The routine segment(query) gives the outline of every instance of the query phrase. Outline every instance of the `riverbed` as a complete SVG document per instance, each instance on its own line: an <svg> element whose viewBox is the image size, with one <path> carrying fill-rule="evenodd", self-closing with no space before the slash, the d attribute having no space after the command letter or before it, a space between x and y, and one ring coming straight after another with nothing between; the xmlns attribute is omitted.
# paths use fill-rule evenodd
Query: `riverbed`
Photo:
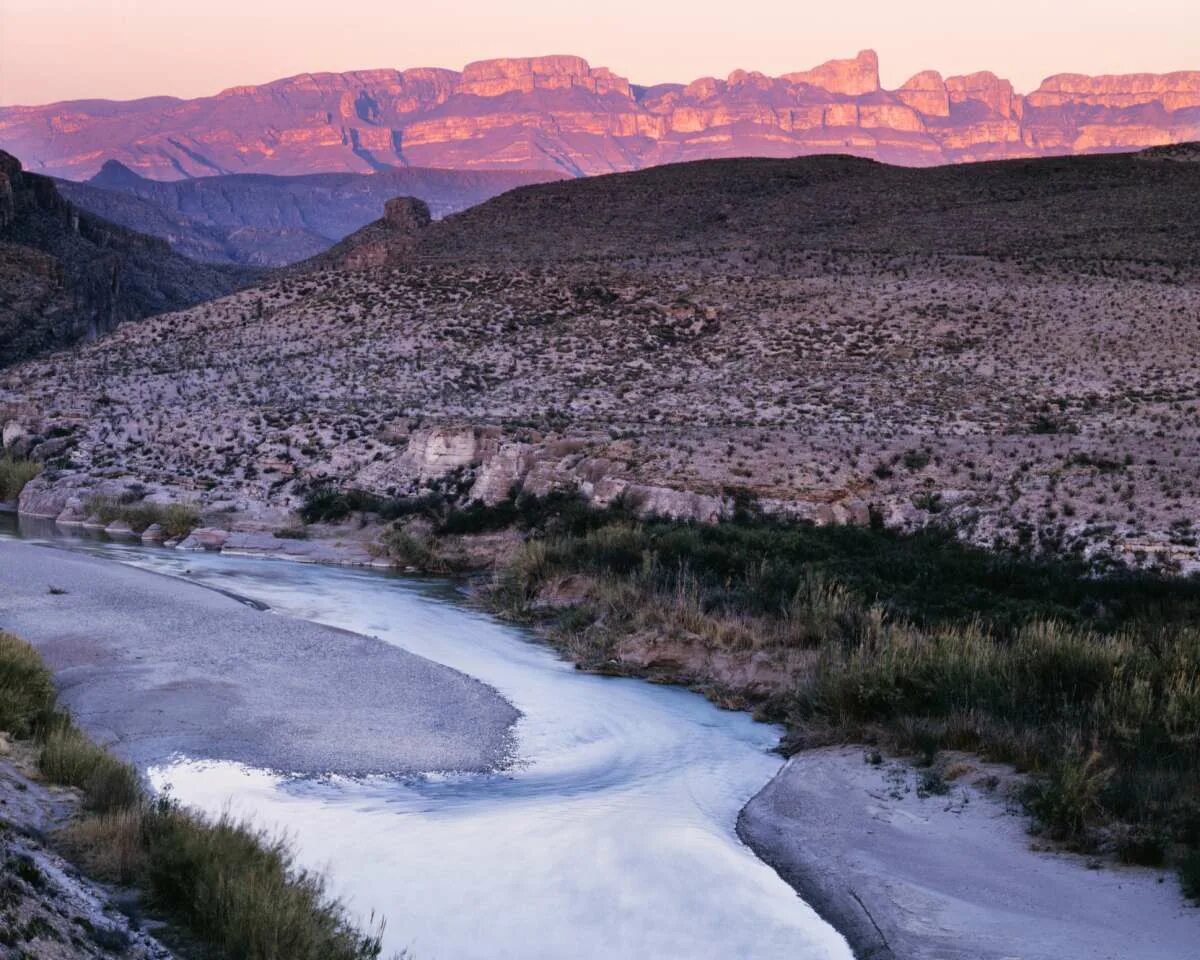
<svg viewBox="0 0 1200 960"><path fill-rule="evenodd" d="M467 608L451 582L398 577L377 572L78 539L55 539L55 545L250 598L274 612L370 636L473 677L495 689L522 714L513 727L511 761L497 772L366 777L292 776L222 760L176 757L152 764L147 772L155 787L212 814L228 809L293 838L301 864L327 870L332 890L366 923L372 915L386 917L386 951L410 950L419 960L490 958L789 958L795 960L844 960L851 955L846 942L740 841L733 830L739 809L779 770L778 729L715 706L687 690L580 673L525 632Z"/></svg>

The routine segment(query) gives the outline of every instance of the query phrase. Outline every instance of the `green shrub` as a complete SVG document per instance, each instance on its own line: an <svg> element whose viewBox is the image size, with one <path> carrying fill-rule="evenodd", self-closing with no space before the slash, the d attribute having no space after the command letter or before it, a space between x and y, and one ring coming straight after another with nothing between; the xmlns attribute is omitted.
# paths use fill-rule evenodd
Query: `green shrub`
<svg viewBox="0 0 1200 960"><path fill-rule="evenodd" d="M25 485L40 473L42 468L41 464L34 461L14 456L10 452L0 456L0 501L13 500L17 499Z"/></svg>
<svg viewBox="0 0 1200 960"><path fill-rule="evenodd" d="M223 955L251 960L363 960L380 956L381 946L379 933L362 935L349 923L340 904L327 898L322 877L297 867L287 843L224 815L214 821L203 820L168 803L158 803L145 815L142 832L146 853L142 878L152 904L178 920L204 942L213 946Z"/></svg>
<svg viewBox="0 0 1200 960"><path fill-rule="evenodd" d="M1193 849L1186 852L1181 860L1179 869L1182 888L1185 896L1200 902L1200 849Z"/></svg>
<svg viewBox="0 0 1200 960"><path fill-rule="evenodd" d="M1200 654L1200 580L1121 572L1102 575L1080 561L1044 559L978 550L933 531L906 537L868 528L807 526L767 520L747 509L737 521L711 525L621 517L571 532L548 518L494 581L495 604L519 617L538 616L563 581L571 580L579 615L556 614L550 633L577 661L602 670L624 669L609 659L622 636L655 635L740 657L766 650L788 674L788 687L769 697L743 692L762 715L791 726L792 742L873 737L931 760L943 749L969 750L1013 764L1033 775L1026 803L1046 833L1083 849L1105 828L1116 831L1121 857L1145 863L1200 842Z"/></svg>
<svg viewBox="0 0 1200 960"><path fill-rule="evenodd" d="M1105 765L1100 751L1085 752L1075 747L1067 751L1053 763L1045 775L1030 782L1021 799L1046 832L1054 839L1067 842L1080 849L1089 850L1093 842L1090 827L1103 817L1103 793L1113 771Z"/></svg>

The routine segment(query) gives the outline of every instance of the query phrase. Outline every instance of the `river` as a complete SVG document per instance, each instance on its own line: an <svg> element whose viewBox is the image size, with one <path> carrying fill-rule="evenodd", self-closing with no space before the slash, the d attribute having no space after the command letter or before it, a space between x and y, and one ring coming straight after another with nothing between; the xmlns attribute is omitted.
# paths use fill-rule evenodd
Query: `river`
<svg viewBox="0 0 1200 960"><path fill-rule="evenodd" d="M489 683L519 709L513 763L501 773L366 779L298 778L221 762L183 759L147 771L153 786L213 815L227 809L292 838L300 864L327 871L331 889L359 918L386 917L385 953L407 950L419 960L643 958L849 960L846 942L738 839L733 829L739 809L779 770L778 728L715 707L697 694L682 689L581 673L523 631L467 608L449 582L258 558L186 552L86 538L54 538L57 544L231 592L266 604L273 611L377 637Z"/></svg>

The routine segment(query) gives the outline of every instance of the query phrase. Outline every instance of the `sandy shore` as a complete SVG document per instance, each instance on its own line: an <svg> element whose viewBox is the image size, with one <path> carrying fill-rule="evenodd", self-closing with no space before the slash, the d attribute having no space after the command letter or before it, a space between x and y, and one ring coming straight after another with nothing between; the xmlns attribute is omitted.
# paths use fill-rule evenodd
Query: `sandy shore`
<svg viewBox="0 0 1200 960"><path fill-rule="evenodd" d="M142 767L179 753L304 774L353 774L491 770L506 761L516 710L493 689L461 673L377 640L258 610L218 592L183 581L59 549L0 540L0 627L33 642L53 669L63 701L86 731Z"/></svg>
<svg viewBox="0 0 1200 960"><path fill-rule="evenodd" d="M1024 819L1008 807L1001 788L988 790L981 782L1007 771L980 764L957 780L945 796L922 792L918 772L902 764L868 765L861 748L831 748L799 754L744 808L738 822L738 834L849 940L857 955L865 960L1186 960L1200 955L1200 910L1186 903L1171 872L1108 865L1091 870L1085 857L1035 850Z"/></svg>

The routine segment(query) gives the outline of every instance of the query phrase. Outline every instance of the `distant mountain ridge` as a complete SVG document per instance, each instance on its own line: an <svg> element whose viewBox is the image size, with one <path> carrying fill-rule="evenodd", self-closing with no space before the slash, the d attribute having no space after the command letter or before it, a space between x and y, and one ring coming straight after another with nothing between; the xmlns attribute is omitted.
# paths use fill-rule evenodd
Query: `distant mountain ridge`
<svg viewBox="0 0 1200 960"><path fill-rule="evenodd" d="M689 83L642 87L573 55L480 61L458 71L435 68L307 74L191 100L159 96L128 102L89 100L0 108L0 146L26 158L32 169L77 181L94 175L106 159L117 159L144 176L164 180L232 173L308 174L318 172L366 173L399 165L459 169L535 169L577 175L624 171L686 160L742 156L784 157L818 153L846 153L911 166L1031 156L1118 151L1200 139L1200 71L1104 76L1057 74L1023 97L1007 81L987 71L945 78L934 70L917 73L894 91L881 88L876 54L866 49L855 57L776 77L738 69L724 79L705 77Z"/></svg>
<svg viewBox="0 0 1200 960"><path fill-rule="evenodd" d="M257 174L237 174L168 181L147 180L117 160L108 160L94 177L83 183L59 180L58 187L65 197L83 208L129 228L166 239L177 253L208 262L279 266L310 257L326 249L345 236L379 218L387 201L400 195L422 199L438 218L461 210L518 186L549 181L562 176L551 171L434 170L419 168L391 168L371 174L329 173L287 177Z"/></svg>

